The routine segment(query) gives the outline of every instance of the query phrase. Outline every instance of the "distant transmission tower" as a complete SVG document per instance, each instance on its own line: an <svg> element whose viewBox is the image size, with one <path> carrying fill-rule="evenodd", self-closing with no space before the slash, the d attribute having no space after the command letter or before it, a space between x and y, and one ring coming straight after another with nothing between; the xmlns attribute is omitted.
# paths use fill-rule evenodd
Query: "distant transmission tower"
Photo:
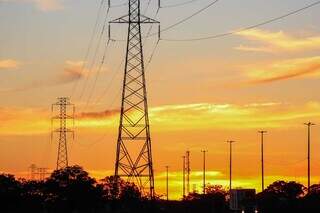
<svg viewBox="0 0 320 213"><path fill-rule="evenodd" d="M35 180L35 179L37 172L37 166L35 164L31 164L29 168L30 168L30 180Z"/></svg>
<svg viewBox="0 0 320 213"><path fill-rule="evenodd" d="M140 0L129 0L128 5L128 14L114 20L108 23L115 23L128 24L128 30L126 56L122 94L120 121L117 145L115 167L115 177L124 177L128 181L133 182L142 190L144 194L148 194L150 198L154 198L154 176L150 134L147 97L144 62L141 31L141 24L159 24L159 22L140 14Z"/></svg>
<svg viewBox="0 0 320 213"><path fill-rule="evenodd" d="M41 167L43 168L38 168L39 180L45 180L46 176L50 174L47 170L49 169L47 168L45 168Z"/></svg>
<svg viewBox="0 0 320 213"><path fill-rule="evenodd" d="M71 134L74 141L74 121L75 107L72 103L71 105L69 98L63 97L62 98L58 98L58 100L56 103L52 104L52 113L54 114L51 121L52 127L53 128L58 125L59 127L53 130L51 134L51 138L53 138L54 134L57 134L59 139L58 140L58 153L57 160L56 169L62 169L68 166L68 151L67 147L68 135ZM72 126L72 129L67 127Z"/></svg>
<svg viewBox="0 0 320 213"><path fill-rule="evenodd" d="M186 154L186 180L187 188L186 186L187 196L190 192L190 171L191 173L190 164L190 151L187 151Z"/></svg>

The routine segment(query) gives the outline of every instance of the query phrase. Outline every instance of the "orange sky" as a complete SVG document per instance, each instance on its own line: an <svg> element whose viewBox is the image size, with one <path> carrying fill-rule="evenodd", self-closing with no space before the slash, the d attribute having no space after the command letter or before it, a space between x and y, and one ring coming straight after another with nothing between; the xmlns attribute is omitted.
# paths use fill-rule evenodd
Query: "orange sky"
<svg viewBox="0 0 320 213"><path fill-rule="evenodd" d="M319 7L315 7L304 13L270 25L237 33L230 37L199 42L160 42L153 60L149 63L150 55L156 41L150 38L145 44L149 108L157 193L165 193L165 166L170 166L170 198L180 198L182 187L181 167L182 157L187 150L191 150L191 187L201 191L202 171L202 149L208 150L207 164L208 168L207 177L208 183L228 185L228 149L227 140L235 140L234 149L234 187L255 187L260 191L260 137L257 130L267 130L265 149L266 185L277 179L295 180L305 184L307 147L305 122L311 121L319 124L312 128L312 183L320 182L320 158L317 154L320 149L320 96L319 92L320 62L320 44ZM13 173L20 177L29 177L28 167L33 163L41 167L55 168L57 141L50 142L50 130L51 104L60 96L72 96L71 100L76 106L77 115L75 125L76 137L74 142L69 142L70 164L80 164L97 179L112 174L114 162L119 115L120 94L125 42L111 42L106 62L98 74L98 69L102 56L102 45L98 46L97 61L91 48L88 59L84 59L93 25L98 9L99 1L90 2L85 0L15 1L0 0L0 22L1 32L0 65L0 171ZM185 38L231 31L262 20L305 6L310 1L272 0L267 2L249 0L243 1L221 1L206 13L194 18L187 24L164 34L162 38ZM158 18L165 27L206 4L199 2L185 7L159 11ZM115 27L112 32L115 39L125 38L125 29ZM126 8L112 8L109 20L126 12ZM157 6L152 4L146 14L153 17ZM100 34L96 33L93 44L95 48ZM98 32L102 25L103 16L98 19ZM181 12L177 18L177 9ZM72 93L76 81L77 87Z"/></svg>

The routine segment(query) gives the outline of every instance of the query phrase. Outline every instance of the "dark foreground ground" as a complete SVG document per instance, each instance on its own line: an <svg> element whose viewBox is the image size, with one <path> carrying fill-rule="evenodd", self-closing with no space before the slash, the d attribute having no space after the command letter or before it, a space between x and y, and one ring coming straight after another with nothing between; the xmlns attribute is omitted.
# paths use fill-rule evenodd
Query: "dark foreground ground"
<svg viewBox="0 0 320 213"><path fill-rule="evenodd" d="M199 194L195 192L191 193L181 201L164 201L160 195L153 200L149 200L142 196L138 188L133 184L118 180L111 176L98 181L90 177L87 172L77 165L60 170L54 171L49 178L43 181L30 181L22 179L17 179L13 176L8 174L0 174L0 213L67 213L106 213L110 212L119 213L213 213L227 213L232 212L229 208L229 193L221 186L207 186L205 195ZM272 184L264 191L249 199L243 200L240 204L243 209L249 209L245 212L252 212L256 208L258 212L269 213L293 213L297 212L310 213L320 213L320 185L318 184L311 186L308 193L304 185L294 182L277 181Z"/></svg>

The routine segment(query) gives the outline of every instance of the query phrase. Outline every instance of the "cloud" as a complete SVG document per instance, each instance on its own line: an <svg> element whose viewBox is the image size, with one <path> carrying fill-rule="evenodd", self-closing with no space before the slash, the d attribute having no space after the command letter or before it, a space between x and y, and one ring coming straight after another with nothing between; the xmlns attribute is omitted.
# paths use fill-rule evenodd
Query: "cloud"
<svg viewBox="0 0 320 213"><path fill-rule="evenodd" d="M60 10L64 8L62 2L62 0L0 0L0 2L4 2L26 3L30 3L34 5L35 5L36 8L42 11L53 11Z"/></svg>
<svg viewBox="0 0 320 213"><path fill-rule="evenodd" d="M114 110L107 110L100 112L85 112L81 113L76 116L79 119L90 119L105 118L113 116L119 113L120 111L116 109L112 109Z"/></svg>
<svg viewBox="0 0 320 213"><path fill-rule="evenodd" d="M19 68L20 64L21 63L17 61L12 59L6 59L4 60L0 60L0 70L5 69L15 69Z"/></svg>
<svg viewBox="0 0 320 213"><path fill-rule="evenodd" d="M315 50L320 49L320 36L301 38L294 37L282 31L277 32L273 32L256 29L251 30L243 31L237 33L237 35L241 36L249 40L253 41L257 41L266 45L259 47L252 47L240 45L240 46L235 48L235 49L243 51L267 52L290 51L298 51Z"/></svg>
<svg viewBox="0 0 320 213"><path fill-rule="evenodd" d="M272 49L268 47L251 47L243 45L240 45L240 46L233 48L240 51L251 52L263 52L268 53L272 52Z"/></svg>
<svg viewBox="0 0 320 213"><path fill-rule="evenodd" d="M66 61L65 63L65 67L64 72L60 75L56 81L57 81L57 84L66 83L81 79L85 74L85 73L82 68L85 62L81 61Z"/></svg>
<svg viewBox="0 0 320 213"><path fill-rule="evenodd" d="M295 128L300 126L306 120L313 119L320 116L320 102L309 102L302 104L293 104L285 103L268 102L264 103L249 103L241 105L233 104L223 104L203 103L193 104L167 105L155 107L150 107L149 112L150 122L155 132L175 132L193 130L202 131L223 130L221 131L234 130L247 130L258 129L262 127L271 129L274 128ZM50 117L49 106L47 109L39 108L19 108L9 107L7 108L0 108L0 122L2 125L0 129L0 135L9 134L22 134L26 135L31 134L42 134L50 131ZM77 115L75 121L75 127L78 129L100 132L102 127L104 132L114 130L119 125L119 118L118 109L96 112L82 113Z"/></svg>
<svg viewBox="0 0 320 213"><path fill-rule="evenodd" d="M63 9L63 6L60 0L31 0L37 7L39 9L43 11L50 11L59 10Z"/></svg>
<svg viewBox="0 0 320 213"><path fill-rule="evenodd" d="M15 88L11 88L1 89L0 92L19 92L33 89L40 88L56 86L73 82L80 79L84 77L85 73L82 69L82 64L85 62L79 61L67 61L66 60L64 69L62 73L49 79L39 80L35 80L25 85L20 86Z"/></svg>
<svg viewBox="0 0 320 213"><path fill-rule="evenodd" d="M293 59L275 62L269 65L259 65L264 68L249 67L245 69L246 75L251 79L245 84L262 84L291 79L305 77L319 77L320 69L320 56L315 56L317 57L303 58Z"/></svg>

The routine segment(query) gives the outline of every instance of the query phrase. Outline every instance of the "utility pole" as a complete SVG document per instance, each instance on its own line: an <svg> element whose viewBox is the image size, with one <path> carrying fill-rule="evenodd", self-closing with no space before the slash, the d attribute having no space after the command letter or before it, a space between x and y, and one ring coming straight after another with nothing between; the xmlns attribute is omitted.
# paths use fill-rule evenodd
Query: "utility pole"
<svg viewBox="0 0 320 213"><path fill-rule="evenodd" d="M109 24L128 24L126 56L122 89L122 96L118 136L116 152L115 169L115 178L126 178L126 181L135 183L145 195L152 199L154 198L154 177L150 131L148 109L146 84L141 29L141 24L160 24L159 22L141 14L141 9L140 0L128 0L128 14L109 22ZM137 146L141 151L136 152Z"/></svg>
<svg viewBox="0 0 320 213"><path fill-rule="evenodd" d="M185 175L186 167L185 163L186 161L186 156L182 156L183 162L182 174L183 178L183 194L182 192L183 198L184 198L186 194L185 193L185 183L186 179Z"/></svg>
<svg viewBox="0 0 320 213"><path fill-rule="evenodd" d="M166 196L168 202L169 199L169 166L166 166Z"/></svg>
<svg viewBox="0 0 320 213"><path fill-rule="evenodd" d="M206 153L209 151L205 150L200 151L203 153L203 194L206 194Z"/></svg>
<svg viewBox="0 0 320 213"><path fill-rule="evenodd" d="M231 192L232 186L232 144L236 142L234 141L230 141L232 140L226 142L229 143L229 189Z"/></svg>
<svg viewBox="0 0 320 213"><path fill-rule="evenodd" d="M308 129L308 155L307 160L308 158L308 169L307 174L308 172L308 194L310 191L311 169L310 163L311 159L311 152L310 154L311 148L311 126L313 126L316 124L309 122L308 123L304 123L304 125L306 125Z"/></svg>
<svg viewBox="0 0 320 213"><path fill-rule="evenodd" d="M258 131L261 135L261 173L262 177L261 175L262 180L261 184L262 188L262 191L264 191L264 134L265 134L268 132L263 130L262 131Z"/></svg>
<svg viewBox="0 0 320 213"><path fill-rule="evenodd" d="M186 154L186 169L187 185L187 194L191 193L190 192L190 171L191 173L190 164L190 151L187 151Z"/></svg>
<svg viewBox="0 0 320 213"><path fill-rule="evenodd" d="M70 102L69 98L63 97L59 98L56 103L52 104L52 113L57 113L56 115L52 116L51 123L52 128L56 127L55 122L56 121L57 121L59 127L55 129L51 132L51 140L52 140L54 133L58 134L59 139L58 140L58 153L57 158L56 169L62 169L68 166L68 157L67 142L68 134L71 133L72 135L73 141L74 139L74 124L75 106ZM68 128L68 127L71 122L72 128L72 129Z"/></svg>

